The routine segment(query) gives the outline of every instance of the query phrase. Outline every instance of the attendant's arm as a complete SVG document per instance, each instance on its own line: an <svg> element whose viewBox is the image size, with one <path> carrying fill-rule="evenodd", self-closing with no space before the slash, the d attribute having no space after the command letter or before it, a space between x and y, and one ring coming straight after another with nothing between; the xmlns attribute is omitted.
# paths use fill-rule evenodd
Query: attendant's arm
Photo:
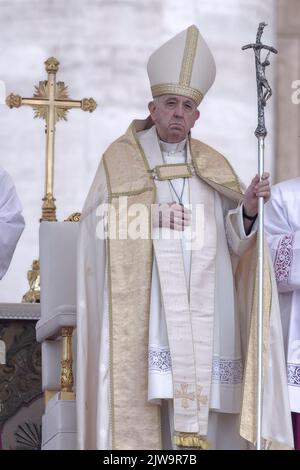
<svg viewBox="0 0 300 470"><path fill-rule="evenodd" d="M265 227L267 240L269 245L274 266L275 275L279 292L290 292L300 288L300 231L295 231L290 227L286 205L284 202L280 189L276 188L272 194L272 198L266 206L265 211Z"/></svg>
<svg viewBox="0 0 300 470"><path fill-rule="evenodd" d="M0 279L4 276L9 266L18 241L24 228L25 222L21 213L22 207L18 197L13 183L9 175L5 171L1 170L0 179Z"/></svg>

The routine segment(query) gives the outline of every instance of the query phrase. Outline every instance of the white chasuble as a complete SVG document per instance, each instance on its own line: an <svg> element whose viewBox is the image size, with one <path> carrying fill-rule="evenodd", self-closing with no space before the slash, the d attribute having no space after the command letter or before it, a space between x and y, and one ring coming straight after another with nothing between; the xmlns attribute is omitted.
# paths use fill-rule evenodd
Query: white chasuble
<svg viewBox="0 0 300 470"><path fill-rule="evenodd" d="M104 236L107 221L105 217L100 218L97 209L101 203L108 203L108 192L103 162L101 162L91 188L81 216L78 245L77 269L78 273L77 306L77 366L76 389L77 421L78 449L112 449L111 422L110 383L110 356L108 288L107 251L107 242Z"/></svg>
<svg viewBox="0 0 300 470"><path fill-rule="evenodd" d="M300 178L296 178L275 185L272 189L272 197L266 206L265 225L266 231L271 253L278 288L282 323L286 354L287 368L287 376L291 411L300 413L300 200L299 196L300 190Z"/></svg>
<svg viewBox="0 0 300 470"><path fill-rule="evenodd" d="M242 448L244 443L231 440L230 429L233 423L238 435L243 368L247 352L247 335L248 331L246 314L250 309L243 296L239 301L239 313L245 307L239 323L235 306L235 293L233 275L238 258L247 251L255 239L255 233L245 236L241 207L209 186L199 178L191 177L187 181L182 202L192 204L192 231L196 225L194 203L203 207L204 235L197 250L190 250L189 241L172 239L161 248L157 242L153 259L149 331L143 330L143 349L136 348L137 354L142 349L141 358L136 354L143 370L135 369L141 376L144 370L148 335L149 364L148 399L147 403L147 381L143 382L143 398L136 394L118 409L129 411L134 415L136 402L156 414L157 406L150 403L164 399L175 400L175 430L188 429L215 440L215 448ZM113 440L115 423L112 382L112 358L110 322L110 272L107 266L109 259L106 239L98 235L108 227L105 217L99 217L98 206L108 200L110 178L101 161L81 216L78 246L77 365L76 395L78 444L80 449L115 449ZM284 383L281 371L281 340L274 310L271 321L266 384L264 397L263 436L292 447L292 433L286 404ZM138 134L150 168L163 164L155 127ZM124 440L130 434L130 443L123 447L120 439L119 448L136 448L135 443L146 449L153 436L153 426L148 427L141 439L139 433L132 436L132 429L143 429L143 414L138 423L135 417L123 426ZM132 125L116 147L113 156L131 158L134 167L135 158L142 160L143 156L133 136ZM157 202L169 202L175 199L167 181L155 181L157 190ZM147 172L147 167L139 174L126 176L132 192ZM245 437L253 443L253 412L250 408ZM115 175L119 178L125 170L116 165ZM281 403L281 408L273 399L275 389ZM119 385L119 396L128 391ZM181 338L188 346L182 351ZM140 304L132 315L138 317ZM126 307L126 300L119 311L120 315ZM117 191L123 192L122 186L117 186ZM132 391L138 385L133 380ZM179 194L180 184L174 187ZM128 366L125 353L124 366ZM207 252L202 251L203 246L207 246ZM224 438L221 445L218 437ZM127 266L130 275L130 262Z"/></svg>

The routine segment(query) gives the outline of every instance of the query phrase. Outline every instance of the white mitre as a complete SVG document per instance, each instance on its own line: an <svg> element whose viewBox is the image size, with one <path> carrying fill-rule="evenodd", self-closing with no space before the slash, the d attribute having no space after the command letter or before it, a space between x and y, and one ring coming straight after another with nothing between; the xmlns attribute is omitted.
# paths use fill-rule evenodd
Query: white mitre
<svg viewBox="0 0 300 470"><path fill-rule="evenodd" d="M188 97L192 99L199 105L204 96L212 85L214 81L216 73L216 68L213 56L207 44L199 32L198 28L194 24L165 43L150 56L147 66L147 69L153 98L164 94L174 94Z"/></svg>

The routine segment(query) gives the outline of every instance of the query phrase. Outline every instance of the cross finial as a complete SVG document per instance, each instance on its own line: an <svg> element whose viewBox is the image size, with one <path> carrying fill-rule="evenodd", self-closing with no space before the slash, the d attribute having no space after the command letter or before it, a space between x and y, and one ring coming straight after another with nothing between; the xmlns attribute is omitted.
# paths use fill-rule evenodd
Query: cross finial
<svg viewBox="0 0 300 470"><path fill-rule="evenodd" d="M242 47L242 51L251 48L254 50L255 57L256 71L257 90L258 100L258 125L255 131L256 137L264 137L268 134L265 127L264 112L264 108L268 99L272 96L272 90L265 75L265 71L266 67L270 65L269 56L271 52L277 54L277 50L271 46L269 46L262 44L261 39L264 29L268 25L264 22L260 22L258 28L256 38L256 43L252 43ZM262 50L267 50L268 52L264 60L261 59L261 54Z"/></svg>
<svg viewBox="0 0 300 470"><path fill-rule="evenodd" d="M46 70L49 74L50 72L54 73L58 73L57 72L59 68L60 63L59 62L56 58L52 57L49 57L45 62L46 68Z"/></svg>

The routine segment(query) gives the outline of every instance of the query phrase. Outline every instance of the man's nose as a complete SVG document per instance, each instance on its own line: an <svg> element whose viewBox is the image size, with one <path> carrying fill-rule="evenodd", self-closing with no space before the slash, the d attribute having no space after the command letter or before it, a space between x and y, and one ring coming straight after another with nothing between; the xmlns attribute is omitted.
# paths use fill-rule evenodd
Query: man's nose
<svg viewBox="0 0 300 470"><path fill-rule="evenodd" d="M178 103L175 109L175 116L179 117L183 117L183 106L180 102L179 105Z"/></svg>

